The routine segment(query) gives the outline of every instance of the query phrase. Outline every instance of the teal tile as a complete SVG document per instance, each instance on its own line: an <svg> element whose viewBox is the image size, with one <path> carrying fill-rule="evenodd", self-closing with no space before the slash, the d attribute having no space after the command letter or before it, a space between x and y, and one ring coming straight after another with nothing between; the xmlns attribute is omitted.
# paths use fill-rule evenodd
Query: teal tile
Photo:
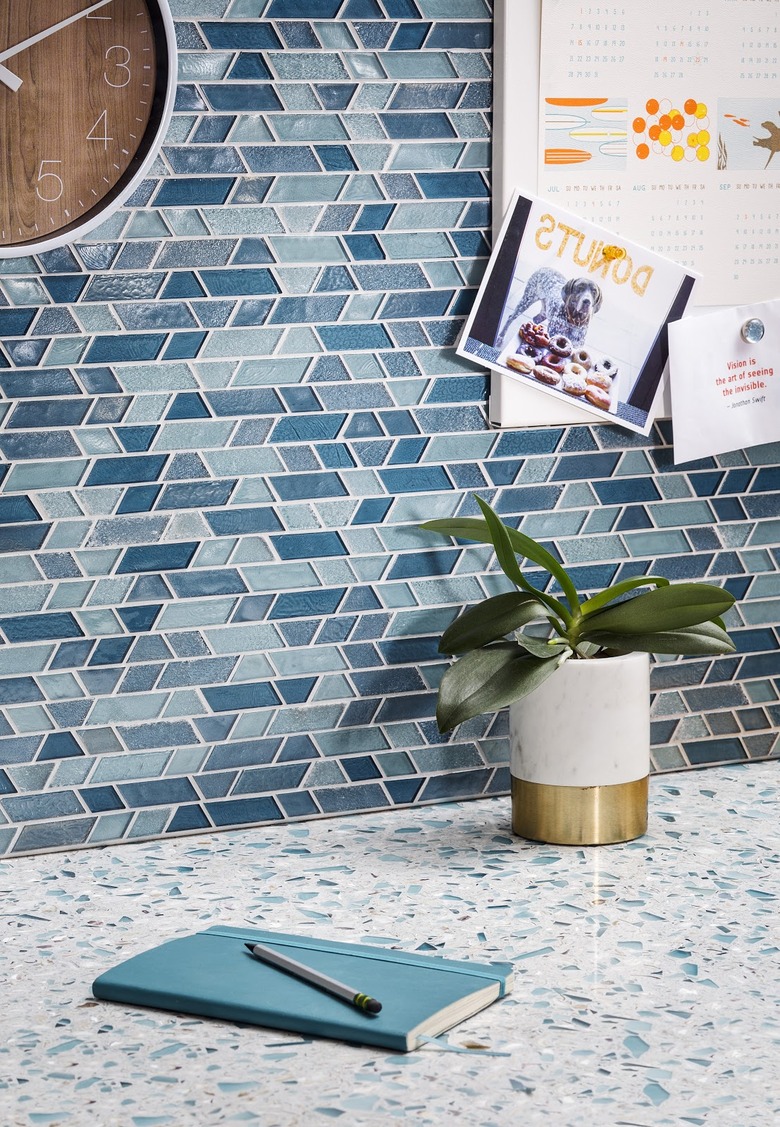
<svg viewBox="0 0 780 1127"><path fill-rule="evenodd" d="M129 754L114 754L99 761L90 779L91 783L106 783L155 778L162 776L170 756L170 751L158 752L149 752Z"/></svg>
<svg viewBox="0 0 780 1127"><path fill-rule="evenodd" d="M282 331L267 329L229 329L213 333L202 351L202 357L232 357L241 358L253 354L272 354L282 337Z"/></svg>
<svg viewBox="0 0 780 1127"><path fill-rule="evenodd" d="M389 259L415 261L419 258L434 259L446 259L456 257L454 247L445 234L430 230L420 230L419 234L383 232L379 235L379 240ZM473 372L473 365L467 369ZM466 369L466 361L462 366Z"/></svg>
<svg viewBox="0 0 780 1127"><path fill-rule="evenodd" d="M698 525L712 525L716 522L710 506L704 501L691 501L672 504L648 504L647 508L656 524L662 528L679 527Z"/></svg>
<svg viewBox="0 0 780 1127"><path fill-rule="evenodd" d="M84 605L88 598L92 589L92 582L86 580L76 582L60 583L48 603L48 609L75 609Z"/></svg>
<svg viewBox="0 0 780 1127"><path fill-rule="evenodd" d="M53 729L55 725L44 707L37 705L30 705L6 709L6 715L11 723L20 734L49 731Z"/></svg>
<svg viewBox="0 0 780 1127"><path fill-rule="evenodd" d="M273 592L286 589L320 587L321 583L310 563L298 563L272 564L243 568L243 574L246 582L252 591L257 592L269 591Z"/></svg>
<svg viewBox="0 0 780 1127"><path fill-rule="evenodd" d="M0 614L11 614L37 611L42 609L46 602L49 595L53 588L52 584L37 584L35 585L19 587L15 585L4 589L0 588Z"/></svg>
<svg viewBox="0 0 780 1127"><path fill-rule="evenodd" d="M215 233L221 235L245 235L270 234L283 231L284 227L274 209L268 207L225 206L218 208L203 208L203 215Z"/></svg>
<svg viewBox="0 0 780 1127"><path fill-rule="evenodd" d="M154 719L161 715L168 698L167 694L162 693L152 694L129 693L114 697L99 698L93 706L85 722L88 726L97 726Z"/></svg>
<svg viewBox="0 0 780 1127"><path fill-rule="evenodd" d="M347 261L347 255L340 240L336 236L314 235L307 236L288 235L271 237L269 241L278 260L283 263L307 262L323 264Z"/></svg>
<svg viewBox="0 0 780 1127"><path fill-rule="evenodd" d="M129 840L161 836L171 816L172 810L166 807L158 807L139 811L125 833L125 840Z"/></svg>
<svg viewBox="0 0 780 1127"><path fill-rule="evenodd" d="M636 557L674 555L682 555L691 553L691 547L682 531L649 531L647 532L624 533L624 538L631 555Z"/></svg>
<svg viewBox="0 0 780 1127"><path fill-rule="evenodd" d="M124 633L123 626L114 611L106 608L105 610L81 610L75 615L87 637L97 637L103 635L120 634Z"/></svg>
<svg viewBox="0 0 780 1127"><path fill-rule="evenodd" d="M775 625L780 621L780 598L776 599L766 599L759 602L744 602L740 604L740 612L747 625L758 625L762 624Z"/></svg>
<svg viewBox="0 0 780 1127"><path fill-rule="evenodd" d="M235 126L231 132L230 139L234 144L261 143L273 141L273 135L267 124L265 116L260 114L240 114Z"/></svg>
<svg viewBox="0 0 780 1127"><path fill-rule="evenodd" d="M211 649L216 655L240 653L250 650L273 650L285 645L275 626L269 624L253 625L243 623L237 626L229 626L223 629L204 629L204 635Z"/></svg>
<svg viewBox="0 0 780 1127"><path fill-rule="evenodd" d="M215 598L213 599L189 599L182 603L173 603L166 605L155 626L161 631L219 625L228 621L237 603L237 598Z"/></svg>
<svg viewBox="0 0 780 1127"><path fill-rule="evenodd" d="M80 483L90 463L85 459L73 459L73 460L50 462L30 462L26 464L14 466L4 484L4 492L33 492L44 489L73 487Z"/></svg>
<svg viewBox="0 0 780 1127"><path fill-rule="evenodd" d="M488 458L497 440L496 434L491 433L479 434L440 436L433 437L427 445L422 457L421 461L426 463L465 462L477 462Z"/></svg>
<svg viewBox="0 0 780 1127"><path fill-rule="evenodd" d="M444 79L457 77L455 69L446 53L433 51L418 51L395 51L385 53L382 58L385 69L389 78L403 80L421 80Z"/></svg>
<svg viewBox="0 0 780 1127"><path fill-rule="evenodd" d="M311 701L338 700L347 700L356 695L343 675L332 674L322 678L311 696Z"/></svg>
<svg viewBox="0 0 780 1127"><path fill-rule="evenodd" d="M288 112L284 114L270 114L268 120L280 140L292 142L312 142L343 141L348 140L348 134L337 114L319 112L314 114Z"/></svg>
<svg viewBox="0 0 780 1127"><path fill-rule="evenodd" d="M424 153L420 152L420 143L400 143L394 153L390 167L395 171L411 170L415 172L429 170L454 169L458 164L465 148L463 142L429 143L424 146Z"/></svg>
<svg viewBox="0 0 780 1127"><path fill-rule="evenodd" d="M387 225L386 231L396 231L401 230L415 233L407 236L411 248L416 237L416 232L425 230L440 231L456 227L465 206L461 201L449 202L439 200L431 203L424 202L398 203ZM382 243L386 244L387 235L382 235ZM408 256L413 259L420 256L418 247L418 254Z"/></svg>
<svg viewBox="0 0 780 1127"><path fill-rule="evenodd" d="M619 536L603 535L602 536L584 537L574 540L567 540L561 543L559 547L566 563L579 564L592 562L624 559L629 555ZM663 551L656 547L655 551Z"/></svg>
<svg viewBox="0 0 780 1127"><path fill-rule="evenodd" d="M98 817L89 838L90 845L104 844L122 841L128 832L128 828L133 817L132 812L122 812L104 814Z"/></svg>
<svg viewBox="0 0 780 1127"><path fill-rule="evenodd" d="M79 683L71 673L56 673L44 674L36 678L39 686L48 700L55 700L76 699L84 696L84 691Z"/></svg>
<svg viewBox="0 0 780 1127"><path fill-rule="evenodd" d="M231 678L231 683L250 681L270 680L277 674L265 653L253 653L245 656L240 659Z"/></svg>
<svg viewBox="0 0 780 1127"><path fill-rule="evenodd" d="M286 677L298 676L343 670L347 668L347 663L338 649L334 646L311 646L309 647L282 650L271 655L272 660L278 671L279 675Z"/></svg>

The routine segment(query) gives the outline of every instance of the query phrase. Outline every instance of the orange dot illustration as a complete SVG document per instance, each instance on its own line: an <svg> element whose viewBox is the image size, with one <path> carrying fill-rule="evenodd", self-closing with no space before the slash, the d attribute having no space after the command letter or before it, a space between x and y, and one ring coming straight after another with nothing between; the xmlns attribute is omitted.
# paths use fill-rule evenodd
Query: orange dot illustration
<svg viewBox="0 0 780 1127"><path fill-rule="evenodd" d="M662 130L668 130L671 125L671 117L667 114L663 114L659 119L659 123Z"/></svg>
<svg viewBox="0 0 780 1127"><path fill-rule="evenodd" d="M636 117L633 122L633 131L638 134L643 134L646 128L646 123L645 119L641 117Z"/></svg>
<svg viewBox="0 0 780 1127"><path fill-rule="evenodd" d="M653 124L648 131L648 135L651 140L655 141L659 139L661 131L659 124Z"/></svg>
<svg viewBox="0 0 780 1127"><path fill-rule="evenodd" d="M697 104L696 100L692 99L687 99L684 104L684 109L686 114L690 115L694 115L697 108Z"/></svg>
<svg viewBox="0 0 780 1127"><path fill-rule="evenodd" d="M645 143L640 143L636 148L636 155L640 160L644 160L648 158L650 151L649 146Z"/></svg>
<svg viewBox="0 0 780 1127"><path fill-rule="evenodd" d="M655 115L659 109L659 102L655 99L649 99L646 104L646 112L651 115Z"/></svg>
<svg viewBox="0 0 780 1127"><path fill-rule="evenodd" d="M677 131L682 131L685 125L685 119L679 112L672 115L671 122L672 128Z"/></svg>

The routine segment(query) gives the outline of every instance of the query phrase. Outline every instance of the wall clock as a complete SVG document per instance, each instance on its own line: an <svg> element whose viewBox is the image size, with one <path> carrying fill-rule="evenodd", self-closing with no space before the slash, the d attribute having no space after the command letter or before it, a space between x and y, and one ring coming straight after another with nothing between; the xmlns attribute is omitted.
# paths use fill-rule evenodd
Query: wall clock
<svg viewBox="0 0 780 1127"><path fill-rule="evenodd" d="M0 8L0 258L27 255L77 240L115 211L140 182L154 160L170 120L176 88L176 50L174 28L167 0L5 0Z"/></svg>

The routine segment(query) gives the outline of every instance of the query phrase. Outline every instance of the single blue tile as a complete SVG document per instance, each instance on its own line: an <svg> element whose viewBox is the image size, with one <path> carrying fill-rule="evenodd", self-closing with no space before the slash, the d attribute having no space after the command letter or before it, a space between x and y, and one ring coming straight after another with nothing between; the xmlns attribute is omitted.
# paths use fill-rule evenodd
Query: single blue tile
<svg viewBox="0 0 780 1127"><path fill-rule="evenodd" d="M214 414L219 417L232 416L279 414L284 409L277 394L272 388L249 388L223 391L204 392L206 400Z"/></svg>
<svg viewBox="0 0 780 1127"><path fill-rule="evenodd" d="M211 709L216 712L246 710L274 706L280 704L280 698L271 685L266 682L247 682L238 684L218 686L210 688L203 688L201 691Z"/></svg>
<svg viewBox="0 0 780 1127"><path fill-rule="evenodd" d="M276 799L281 806L285 817L289 819L300 818L309 818L320 813L319 809L311 796L306 792L293 792L276 795Z"/></svg>
<svg viewBox="0 0 780 1127"><path fill-rule="evenodd" d="M11 705L27 703L45 699L43 694L32 677L25 677L0 678L0 705Z"/></svg>
<svg viewBox="0 0 780 1127"><path fill-rule="evenodd" d="M374 809L387 807L389 803L385 792L379 785L372 783L324 788L315 790L314 794L323 811L331 814Z"/></svg>
<svg viewBox="0 0 780 1127"><path fill-rule="evenodd" d="M38 398L48 396L75 396L83 394L73 375L68 369L53 368L42 371L20 371L0 373L0 386L10 400L28 397Z"/></svg>
<svg viewBox="0 0 780 1127"><path fill-rule="evenodd" d="M31 614L18 617L0 619L0 627L10 642L29 642L81 637L83 633L73 615L69 613L53 613Z"/></svg>
<svg viewBox="0 0 780 1127"><path fill-rule="evenodd" d="M123 663L132 643L133 639L125 637L102 638L95 648L89 662L90 666L111 665Z"/></svg>
<svg viewBox="0 0 780 1127"><path fill-rule="evenodd" d="M303 559L322 559L326 557L343 556L348 555L347 550L338 533L332 532L307 532L298 534L289 534L271 537L275 549L282 560Z"/></svg>
<svg viewBox="0 0 780 1127"><path fill-rule="evenodd" d="M136 633L151 630L162 608L160 604L154 605L138 605L130 607L117 607L117 613L128 630ZM137 647L134 653L134 659L139 660Z"/></svg>
<svg viewBox="0 0 780 1127"><path fill-rule="evenodd" d="M274 510L269 506L262 507L208 512L204 513L205 519L216 536L244 535L261 532L271 532L279 530L282 526Z"/></svg>
<svg viewBox="0 0 780 1127"><path fill-rule="evenodd" d="M199 392L180 392L174 398L165 417L169 419L207 418L211 415Z"/></svg>
<svg viewBox="0 0 780 1127"><path fill-rule="evenodd" d="M81 788L78 793L90 812L97 813L111 810L124 809L125 805L112 785Z"/></svg>
<svg viewBox="0 0 780 1127"><path fill-rule="evenodd" d="M164 352L162 358L164 360L191 359L197 357L208 333L199 331L181 332L172 334L169 343Z"/></svg>
<svg viewBox="0 0 780 1127"><path fill-rule="evenodd" d="M126 549L117 567L118 574L175 570L187 568L199 545L195 542L185 542L159 545L145 545Z"/></svg>
<svg viewBox="0 0 780 1127"><path fill-rule="evenodd" d="M53 820L84 813L84 808L73 791L66 790L30 795L6 796L2 801L3 808L12 822L21 822L48 819Z"/></svg>
<svg viewBox="0 0 780 1127"><path fill-rule="evenodd" d="M282 500L301 500L308 499L347 496L347 490L338 474L331 472L319 472L321 473L293 474L271 477L270 482Z"/></svg>
<svg viewBox="0 0 780 1127"><path fill-rule="evenodd" d="M271 24L260 20L235 22L202 20L199 24L200 29L213 49L220 50L254 50L258 51L280 49L284 47ZM299 18L306 15L302 11ZM268 12L266 16L276 14ZM278 13L283 16L287 13Z"/></svg>
<svg viewBox="0 0 780 1127"><path fill-rule="evenodd" d="M197 793L189 780L185 778L172 778L134 782L118 783L117 788L127 806L134 808L145 808L151 806L184 803L199 799Z"/></svg>
<svg viewBox="0 0 780 1127"><path fill-rule="evenodd" d="M202 829L211 828L211 824L203 809L200 805L194 803L178 807L166 829L166 834L182 833Z"/></svg>
<svg viewBox="0 0 780 1127"><path fill-rule="evenodd" d="M333 589L323 589L295 592L284 592L278 595L272 607L270 615L270 619L303 618L311 619L317 616L327 615L335 612L345 593L343 587Z"/></svg>
<svg viewBox="0 0 780 1127"><path fill-rule="evenodd" d="M205 806L208 814L215 826L220 827L236 826L244 824L260 823L280 820L282 816L280 809L274 800L269 797L254 797L242 799L207 802Z"/></svg>
<svg viewBox="0 0 780 1127"><path fill-rule="evenodd" d="M261 53L240 51L227 76L228 80L243 80L247 81L258 80L272 80L273 76L265 62Z"/></svg>
<svg viewBox="0 0 780 1127"><path fill-rule="evenodd" d="M145 457L100 458L96 461L84 484L88 486L97 486L126 483L155 481L159 478L167 459L167 455L150 455Z"/></svg>
<svg viewBox="0 0 780 1127"><path fill-rule="evenodd" d="M84 755L84 751L73 735L69 732L53 732L47 736L37 757L37 761L42 761L76 757Z"/></svg>
<svg viewBox="0 0 780 1127"><path fill-rule="evenodd" d="M394 779L388 780L385 784L394 805L407 805L414 802L423 784L423 779L419 778L412 779Z"/></svg>
<svg viewBox="0 0 780 1127"><path fill-rule="evenodd" d="M263 268L238 268L224 269L209 269L200 271L201 278L211 296L239 296L273 294L279 293L279 287L271 271Z"/></svg>
<svg viewBox="0 0 780 1127"><path fill-rule="evenodd" d="M306 145L289 146L285 145L255 146L242 147L242 154L251 171L263 173L322 173L322 167L311 147Z"/></svg>
<svg viewBox="0 0 780 1127"><path fill-rule="evenodd" d="M121 501L117 509L117 514L136 512L147 512L152 509L161 489L161 485L153 485L139 486L128 488L124 493Z"/></svg>
<svg viewBox="0 0 780 1127"><path fill-rule="evenodd" d="M347 83L321 83L315 84L315 90L325 110L342 110L347 108L358 87L356 83Z"/></svg>
<svg viewBox="0 0 780 1127"><path fill-rule="evenodd" d="M344 241L352 258L358 262L365 262L385 259L385 252L376 237L372 234L350 234L344 236Z"/></svg>
<svg viewBox="0 0 780 1127"><path fill-rule="evenodd" d="M239 573L231 568L217 570L198 570L186 572L171 574L168 580L178 598L192 598L219 595L246 593L247 589Z"/></svg>

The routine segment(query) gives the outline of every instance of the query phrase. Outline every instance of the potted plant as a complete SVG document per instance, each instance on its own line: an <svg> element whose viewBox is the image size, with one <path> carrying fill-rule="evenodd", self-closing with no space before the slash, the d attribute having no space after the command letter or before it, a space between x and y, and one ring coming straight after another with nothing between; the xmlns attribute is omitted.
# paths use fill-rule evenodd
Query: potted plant
<svg viewBox="0 0 780 1127"><path fill-rule="evenodd" d="M583 599L567 571L541 543L505 524L484 500L475 497L484 517L432 520L421 528L459 539L493 544L499 565L516 590L490 597L460 614L444 632L438 650L457 658L443 676L438 692L437 723L444 734L471 717L509 706L513 831L525 837L563 844L591 844L628 840L646 832L650 734L649 654L720 655L735 651L721 617L734 603L733 595L718 586L699 582L671 583L661 575L628 578ZM561 593L552 594L533 585L520 569L518 556L543 569L556 581Z"/></svg>

